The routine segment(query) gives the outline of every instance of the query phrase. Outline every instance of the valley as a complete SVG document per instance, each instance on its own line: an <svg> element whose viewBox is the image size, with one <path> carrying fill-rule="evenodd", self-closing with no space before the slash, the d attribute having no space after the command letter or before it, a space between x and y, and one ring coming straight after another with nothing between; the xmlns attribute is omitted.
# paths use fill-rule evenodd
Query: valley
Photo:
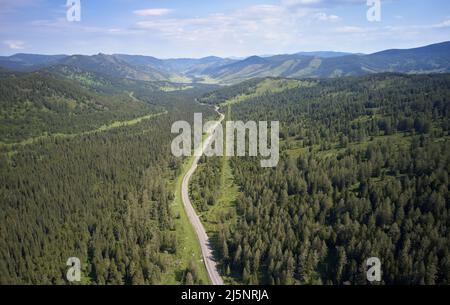
<svg viewBox="0 0 450 305"><path fill-rule="evenodd" d="M170 82L172 75L201 74L219 64L234 65L230 71L239 71L236 62L213 57L205 60L152 60L152 66L146 67L150 58L122 55L115 58L102 54L95 57L39 57L20 71L2 70L0 78L0 233L0 284L67 284L64 277L67 257L78 256L82 264L82 284L279 284L366 284L362 270L367 257L380 257L383 265L383 284L445 284L449 282L448 192L450 76L446 73L432 74L382 73L333 77L290 78L274 73L211 78L209 84L194 81ZM193 126L194 113L201 114L204 122L217 119L217 106L223 121L280 121L280 162L275 168L260 168L260 157L175 157L171 152L171 143L176 135L170 132L173 122L184 121ZM150 78L149 73L170 63L167 72ZM320 59L330 61L354 55L340 54ZM270 59L251 58L258 65L265 65ZM34 66L40 70L28 72Z"/></svg>
<svg viewBox="0 0 450 305"><path fill-rule="evenodd" d="M314 86L294 86L277 92L257 91L261 86L276 85L280 80L258 80L223 89L206 95L202 101L221 105L234 120L281 120L281 161L277 168L261 169L257 157L215 157L202 160L191 186L193 201L214 241L216 253L226 282L244 284L364 284L365 279L360 270L368 256L382 257L384 284L428 284L445 283L448 278L447 252L449 240L446 224L448 220L448 148L450 139L448 131L448 75L409 76L394 74L380 74L375 76L316 81ZM413 244L427 245L427 250L414 250ZM228 194L228 200L221 199L223 193Z"/></svg>
<svg viewBox="0 0 450 305"><path fill-rule="evenodd" d="M77 302L118 303L144 302L170 304L287 304L309 300L327 303L385 303L398 293L402 303L444 301L450 284L450 8L448 0L318 0L170 1L0 0L0 285L14 302L32 296L33 300L48 303L71 299Z"/></svg>
<svg viewBox="0 0 450 305"><path fill-rule="evenodd" d="M211 56L201 58L159 59L151 56L118 54L109 55L102 53L90 56L84 55L58 55L50 56L30 54L17 54L7 57L0 57L0 66L8 70L26 72L35 71L45 68L52 70L57 70L62 68L77 69L87 72L94 72L109 77L122 78L142 81L179 83L185 86L192 83L215 84L234 84L254 78L275 77L300 79L309 78L333 78L347 76L361 76L374 73L393 72L410 74L419 73L441 73L450 72L450 42L444 42L410 49L398 49L386 50L370 54L355 54L340 52L301 52L293 54L282 54L267 56L252 56L242 59L234 59Z"/></svg>
<svg viewBox="0 0 450 305"><path fill-rule="evenodd" d="M114 87L110 87L103 76L89 71L91 82L84 82L86 72L74 73L68 78L42 72L17 76L6 75L0 82L2 97L1 109L3 116L0 159L1 177L1 220L0 283L63 284L67 257L75 256L81 259L83 284L153 284L208 283L209 281L195 234L182 207L177 187L185 162L170 155L171 122L182 119L191 120L193 112L202 112L206 119L215 115L213 107L202 106L193 101L206 90L200 86L179 91L163 92L158 84L145 84L141 86L125 80L113 79ZM60 103L70 99L75 107L51 108L53 101ZM53 115L58 115L58 125L45 125ZM6 122L21 132L12 133ZM17 108L24 107L19 118ZM24 184L29 191L22 193ZM41 125L39 118L46 118ZM44 105L49 110L41 110Z"/></svg>

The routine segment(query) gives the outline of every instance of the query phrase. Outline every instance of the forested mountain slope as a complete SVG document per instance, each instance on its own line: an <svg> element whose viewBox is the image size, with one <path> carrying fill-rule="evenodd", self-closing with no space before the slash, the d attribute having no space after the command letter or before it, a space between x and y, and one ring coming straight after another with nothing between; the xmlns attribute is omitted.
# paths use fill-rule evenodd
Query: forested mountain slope
<svg viewBox="0 0 450 305"><path fill-rule="evenodd" d="M12 70L26 72L30 71L34 71L57 63L67 57L66 55L50 55L28 54L19 53L11 56L0 56L0 66Z"/></svg>
<svg viewBox="0 0 450 305"><path fill-rule="evenodd" d="M264 77L317 78L323 78L343 76L359 76L372 73L387 72L416 73L441 73L450 71L450 42L446 42L418 48L401 50L389 50L367 55L351 54L353 55L327 57L313 56L306 56L301 53L290 55L279 55L268 57L253 56L243 60L226 65L205 70L205 74L224 83L236 83L251 78Z"/></svg>
<svg viewBox="0 0 450 305"><path fill-rule="evenodd" d="M195 88L179 91L167 92L136 86L134 94L120 100L114 95L98 95L81 86L63 79L55 79L50 75L31 74L12 79L0 79L2 90L2 109L15 117L8 121L10 126L3 135L10 135L15 139L41 128L39 119L48 124L53 120L74 134L70 137L49 136L23 145L1 145L0 157L0 284L68 284L66 277L68 257L77 257L81 260L82 284L148 284L207 283L208 279L203 275L196 244L185 238L189 230L179 213L174 212L174 186L183 162L171 155L170 144L173 136L170 132L172 122L180 120L192 121L194 112L202 112L206 118L214 114L213 109L194 102L205 90ZM89 124L103 124L90 118L116 119L135 114L143 115L162 106L166 111L163 115L90 133L76 132ZM92 79L98 84L103 80ZM18 133L11 133L12 126ZM49 124L46 128L55 127Z"/></svg>
<svg viewBox="0 0 450 305"><path fill-rule="evenodd" d="M130 97L129 93L123 92L112 95L99 94L66 79L45 73L31 73L17 76L13 75L0 78L0 141L7 142L16 142L41 135L45 133L74 133L91 130L116 121L131 119L141 116L162 111L162 108L139 101Z"/></svg>
<svg viewBox="0 0 450 305"><path fill-rule="evenodd" d="M388 72L411 73L441 73L450 72L450 42L444 42L416 48L399 50L387 50L371 54L350 54L335 52L301 52L293 54L281 54L269 56L251 56L240 60L212 56L196 59L191 58L159 59L151 56L119 54L107 55L102 53L90 56L84 55L76 55L70 56L58 55L52 56L28 54L18 54L8 57L0 57L0 66L18 71L34 71L56 65L64 65L102 74L106 76L149 81L169 81L181 83L210 83L235 84L252 78L271 77L302 78L325 78L345 76L360 76L373 73Z"/></svg>
<svg viewBox="0 0 450 305"><path fill-rule="evenodd" d="M229 163L232 168L234 182L240 188L232 209L217 219L216 246L224 274L234 281L247 284L366 284L365 263L369 257L378 257L382 264L382 284L450 284L450 211L449 179L450 165L450 74L413 76L393 74L381 74L359 78L342 78L334 80L311 80L307 86L300 86L275 93L254 94L257 85L249 83L248 94L236 100L225 94L224 90L207 95L203 100L222 104L222 111L231 113L231 120L280 121L281 159L277 167L268 169L261 168L258 158L231 157ZM224 186L215 177L222 167L221 162L209 161L209 167L201 171L194 180L204 186L206 199L217 193L217 188ZM197 201L199 210L217 211L216 200ZM242 94L242 84L231 88L231 92ZM228 98L225 103L218 96Z"/></svg>
<svg viewBox="0 0 450 305"><path fill-rule="evenodd" d="M65 65L76 67L86 71L95 72L106 75L111 77L115 77L135 79L149 81L167 80L171 77L166 73L150 66L138 65L133 65L117 56L102 54L98 54L92 56L76 55L65 58L58 63Z"/></svg>

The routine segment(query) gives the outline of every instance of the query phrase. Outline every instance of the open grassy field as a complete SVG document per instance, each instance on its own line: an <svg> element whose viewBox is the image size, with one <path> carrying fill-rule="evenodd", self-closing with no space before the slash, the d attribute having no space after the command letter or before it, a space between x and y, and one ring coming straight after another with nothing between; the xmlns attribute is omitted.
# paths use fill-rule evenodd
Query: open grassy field
<svg viewBox="0 0 450 305"><path fill-rule="evenodd" d="M175 197L172 205L173 213L176 217L175 222L175 230L177 238L177 251L175 255L175 259L171 262L170 266L165 274L163 274L162 284L166 284L171 285L178 284L183 273L189 265L191 261L195 263L199 272L199 279L205 284L211 284L204 264L202 259L202 255L196 234L189 220L184 208L181 198L181 184L183 178L193 162L193 157L190 157L185 160L180 174L172 184L172 186L175 190Z"/></svg>

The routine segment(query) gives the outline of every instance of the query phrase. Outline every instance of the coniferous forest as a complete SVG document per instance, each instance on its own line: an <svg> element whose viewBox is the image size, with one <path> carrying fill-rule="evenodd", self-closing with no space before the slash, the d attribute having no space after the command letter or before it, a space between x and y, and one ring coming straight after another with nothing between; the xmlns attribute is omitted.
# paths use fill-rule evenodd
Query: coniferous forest
<svg viewBox="0 0 450 305"><path fill-rule="evenodd" d="M230 157L229 162L239 191L232 200L234 208L225 215L218 215L213 234L223 273L236 283L257 284L366 284L366 259L377 256L382 262L382 284L450 284L450 278L450 212L449 182L450 158L449 126L450 120L450 75L409 76L394 74L381 74L368 77L300 82L298 87L275 93L268 91L255 95L258 89L254 81L247 82L247 90L242 84L235 88L218 90L203 97L203 101L222 105L223 112L231 114L231 120L280 121L281 157L277 168L261 169L258 157ZM215 180L207 177L223 170L222 165L208 159L208 166L201 168L191 189L199 211L214 208L215 201L207 199L214 193ZM243 102L225 103L232 97L235 92ZM198 200L198 184L205 194Z"/></svg>
<svg viewBox="0 0 450 305"><path fill-rule="evenodd" d="M173 266L178 245L174 222L177 216L170 207L174 199L173 182L179 173L182 160L173 157L170 151L172 121L180 120L192 121L194 112L201 112L210 117L212 110L193 101L204 89L195 89L182 93L164 93L128 82L120 83L123 92L135 92L131 98L128 94L112 95L91 91L86 87L63 80L58 81L46 75L30 74L0 79L2 116L2 140L0 162L0 284L66 284L67 260L70 256L80 258L83 269L82 284L158 284L165 281L161 274L176 273ZM197 267L188 262L185 271L195 275ZM186 274L179 274L176 280L184 283ZM145 118L134 125L138 113ZM67 107L64 102L73 101L73 107ZM112 120L119 122L132 122L128 124L114 124ZM58 118L54 126L49 118ZM55 134L43 132L55 128ZM98 129L105 124L111 128ZM50 125L42 127L41 122ZM16 126L10 130L9 124Z"/></svg>
<svg viewBox="0 0 450 305"><path fill-rule="evenodd" d="M0 0L0 288L11 289L15 301L27 296L39 297L37 286L50 286L54 289L102 289L98 299L129 303L135 298L170 304L289 304L310 294L316 300L323 299L381 303L391 298L389 294L399 290L403 302L436 296L450 285L450 0L260 0L168 1ZM95 300L71 291L63 295L82 300ZM32 288L32 293L19 293L12 285ZM46 304L58 295L52 292L43 294Z"/></svg>
<svg viewBox="0 0 450 305"><path fill-rule="evenodd" d="M174 157L171 152L171 123L180 120L192 122L194 113L202 112L205 120L217 117L213 105L219 105L227 120L280 121L280 160L276 168L261 168L259 157L202 157L190 184L190 196L212 240L220 272L228 284L366 284L366 259L380 257L383 273L381 284L450 284L449 192L450 148L449 135L450 75L422 75L382 74L334 79L287 80L280 78L258 78L227 87L197 84L186 88L181 85L110 78L98 74L62 69L65 74L48 71L29 73L3 73L0 79L0 136L0 284L66 284L67 258L78 257L82 260L82 284L203 284L209 282L197 253L197 237L191 234L178 194L178 182L188 159Z"/></svg>

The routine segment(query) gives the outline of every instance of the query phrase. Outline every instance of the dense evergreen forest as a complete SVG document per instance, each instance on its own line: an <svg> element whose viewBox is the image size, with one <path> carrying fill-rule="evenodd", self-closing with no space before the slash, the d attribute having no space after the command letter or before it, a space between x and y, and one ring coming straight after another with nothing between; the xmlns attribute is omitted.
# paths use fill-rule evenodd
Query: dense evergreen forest
<svg viewBox="0 0 450 305"><path fill-rule="evenodd" d="M231 281L247 284L367 284L365 263L369 257L378 257L382 262L382 284L450 284L450 198L449 191L450 153L450 75L430 75L412 76L392 74L382 74L358 78L346 78L300 82L298 87L274 93L268 92L255 97L254 83L248 82L248 88L225 88L204 96L203 101L221 105L222 112L231 114L231 120L280 121L281 159L276 168L262 169L257 157L230 157L235 184L239 185L239 194L233 202L235 211L219 218L218 231L214 232L216 248L223 273ZM205 161L209 166L201 167L194 178L191 193L199 211L211 209L215 203L214 197L221 183L214 176L221 173L221 164L212 159ZM226 103L234 94L248 95L237 103Z"/></svg>
<svg viewBox="0 0 450 305"><path fill-rule="evenodd" d="M75 83L49 75L34 73L30 74L2 78L0 82L0 141L12 143L46 134L65 133L75 133L90 130L115 121L125 120L156 112L161 110L154 106L134 99L126 92L115 95L106 95L87 90Z"/></svg>
<svg viewBox="0 0 450 305"><path fill-rule="evenodd" d="M166 94L161 88L173 93L184 87L180 84L171 84L167 82L149 82L127 79L119 79L64 66L57 66L39 72L23 74L10 72L5 75L0 75L0 142L13 143L29 140L37 137L61 133L66 134L75 134L88 131L117 122L126 121L153 114L160 113L166 110L165 103L171 104L174 94ZM187 97L214 87L206 85L189 86L191 92L184 92ZM142 100L135 97L141 96Z"/></svg>
<svg viewBox="0 0 450 305"><path fill-rule="evenodd" d="M194 103L196 97L205 92L201 87L181 92L166 92L155 90L154 86L144 86L132 81L114 81L121 86L114 91L135 92L131 98L128 94L106 95L65 79L57 80L54 76L43 73L0 78L2 121L2 140L21 141L23 136L38 135L45 131L70 131L70 137L48 135L26 144L3 144L0 156L0 284L66 284L67 259L74 256L81 259L83 271L82 283L103 284L158 284L164 282L164 274L179 272L176 276L177 282L198 283L196 265L175 266L175 255L179 249L174 223L178 216L173 213L171 206L174 196L173 180L177 177L183 160L174 158L170 151L172 121L181 120L192 121L194 112L203 112L205 117L214 115L213 109ZM82 133L109 120L127 119L165 109L163 115L144 120L136 124L88 133ZM99 92L106 92L101 78L94 78L98 83ZM72 100L74 107L69 107Z"/></svg>
<svg viewBox="0 0 450 305"><path fill-rule="evenodd" d="M213 91L214 86L177 84L114 78L65 66L56 66L36 73L0 73L0 284L66 284L67 259L74 256L82 259L82 284L158 284L165 283L202 284L202 271L191 253L184 252L190 241L179 210L174 209L175 189L185 160L171 156L170 145L174 135L170 133L172 123L178 120L193 121L193 112L202 112L205 121L216 116L213 108L196 102L219 104L227 120L280 121L281 157L277 168L261 168L258 157L202 157L190 185L191 197L211 236L224 278L230 283L257 284L367 284L365 260L370 257L379 257L382 264L382 284L450 284L450 196L448 191L450 164L450 75L419 75L381 74L362 77L318 80L255 79Z"/></svg>

